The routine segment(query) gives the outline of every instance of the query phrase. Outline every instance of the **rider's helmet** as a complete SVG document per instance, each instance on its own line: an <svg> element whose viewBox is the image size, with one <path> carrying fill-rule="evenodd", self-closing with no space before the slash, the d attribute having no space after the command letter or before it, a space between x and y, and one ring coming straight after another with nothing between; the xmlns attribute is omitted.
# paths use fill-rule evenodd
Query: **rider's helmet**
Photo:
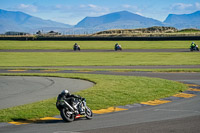
<svg viewBox="0 0 200 133"><path fill-rule="evenodd" d="M61 94L68 95L70 94L68 90L63 90L61 93Z"/></svg>

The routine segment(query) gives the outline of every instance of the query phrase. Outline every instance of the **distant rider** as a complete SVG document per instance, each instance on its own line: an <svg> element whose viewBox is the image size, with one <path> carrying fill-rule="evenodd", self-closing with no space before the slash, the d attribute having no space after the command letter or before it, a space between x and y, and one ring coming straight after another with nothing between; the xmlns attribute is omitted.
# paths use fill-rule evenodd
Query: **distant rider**
<svg viewBox="0 0 200 133"><path fill-rule="evenodd" d="M121 45L120 46L117 42L115 45L115 51L120 50L122 50Z"/></svg>
<svg viewBox="0 0 200 133"><path fill-rule="evenodd" d="M193 41L191 44L191 48L193 49L197 46L196 45Z"/></svg>
<svg viewBox="0 0 200 133"><path fill-rule="evenodd" d="M74 49L73 47L74 51L79 50L80 52L80 47L76 42L74 45Z"/></svg>
<svg viewBox="0 0 200 133"><path fill-rule="evenodd" d="M115 45L115 47L116 49L119 45L117 42Z"/></svg>
<svg viewBox="0 0 200 133"><path fill-rule="evenodd" d="M78 108L75 101L79 100L80 98L81 100L85 99L80 96L72 94L70 94L68 90L64 90L58 95L57 99L62 99L66 101L74 108L77 113L78 109ZM80 114L84 112L84 111L80 106L79 114L80 112ZM57 108L59 108L58 105Z"/></svg>
<svg viewBox="0 0 200 133"><path fill-rule="evenodd" d="M75 48L79 46L78 45L76 42L74 45Z"/></svg>

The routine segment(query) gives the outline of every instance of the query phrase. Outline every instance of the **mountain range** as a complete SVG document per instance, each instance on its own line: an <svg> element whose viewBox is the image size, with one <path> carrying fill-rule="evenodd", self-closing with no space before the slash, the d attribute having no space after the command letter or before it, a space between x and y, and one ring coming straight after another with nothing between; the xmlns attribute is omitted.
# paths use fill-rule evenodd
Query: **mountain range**
<svg viewBox="0 0 200 133"><path fill-rule="evenodd" d="M120 11L122 12L118 12L112 13L98 17L87 17L85 18L76 25L75 24L76 29L77 27L88 28L103 28L107 29L128 28L133 28L149 27L153 25L155 26L158 25L163 25L162 22L159 21L151 18L147 18L127 11Z"/></svg>
<svg viewBox="0 0 200 133"><path fill-rule="evenodd" d="M143 16L126 11L124 11L116 12L97 17L86 17L74 26L49 20L45 20L37 17L32 16L22 12L16 11L8 11L0 9L0 33L4 33L8 31L18 31L23 32L34 33L39 30L46 32L52 30L67 34L75 34L92 33L105 30L114 29L126 29L145 28L155 26L171 26L179 29L188 28L200 28L200 11L195 12L190 14L181 14L183 15L169 14L168 16L164 22L159 21L152 18L148 18Z"/></svg>
<svg viewBox="0 0 200 133"><path fill-rule="evenodd" d="M188 28L198 28L199 30L200 26L200 11L196 11L196 12L189 14L175 15L177 14L169 14L165 21L164 20L165 25L167 25L175 27L179 29Z"/></svg>
<svg viewBox="0 0 200 133"><path fill-rule="evenodd" d="M71 26L66 24L60 23L54 21L48 20L44 20L40 18L29 15L22 12L16 11L18 12L13 11L9 11L3 10L0 9L0 33L3 33L9 31L14 31L27 32L31 33L41 29L49 29L47 30L54 29L58 29L62 28L67 29L65 28L70 28Z"/></svg>

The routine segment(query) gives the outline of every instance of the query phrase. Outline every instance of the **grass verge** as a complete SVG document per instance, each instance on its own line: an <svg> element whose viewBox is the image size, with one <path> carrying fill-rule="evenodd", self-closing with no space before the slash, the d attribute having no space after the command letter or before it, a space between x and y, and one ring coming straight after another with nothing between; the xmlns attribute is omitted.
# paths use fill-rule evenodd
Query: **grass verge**
<svg viewBox="0 0 200 133"><path fill-rule="evenodd" d="M140 65L196 65L200 64L200 54L196 52L194 53L179 53L174 52L170 53L164 53L160 52L156 53L132 53L120 52L114 53L116 52L106 53L101 52L81 53L56 53L58 52L47 53L37 52L39 53L29 52L18 53L16 52L0 52L0 66L110 66L119 65L123 66Z"/></svg>
<svg viewBox="0 0 200 133"><path fill-rule="evenodd" d="M176 49L189 48L192 41L0 41L0 49L72 49L74 43L78 43L81 47L81 49L114 49L114 46L117 42L118 43L123 46L121 47L124 49ZM200 43L200 41L195 41L196 45Z"/></svg>
<svg viewBox="0 0 200 133"><path fill-rule="evenodd" d="M162 79L142 77L124 76L99 75L87 74L49 74L0 74L1 75L36 76L51 76L69 78L75 78L87 80L92 81L96 83L96 85L92 87L82 91L75 93L82 96L86 98L88 106L92 109L100 109L109 107L114 106L138 103L151 100L158 99L170 96L179 92L187 89L187 87L183 84L176 82ZM15 120L25 120L35 118L40 118L42 117L58 115L59 113L55 105L56 97L51 99L45 100L38 102L30 104L0 110L0 122L7 122Z"/></svg>

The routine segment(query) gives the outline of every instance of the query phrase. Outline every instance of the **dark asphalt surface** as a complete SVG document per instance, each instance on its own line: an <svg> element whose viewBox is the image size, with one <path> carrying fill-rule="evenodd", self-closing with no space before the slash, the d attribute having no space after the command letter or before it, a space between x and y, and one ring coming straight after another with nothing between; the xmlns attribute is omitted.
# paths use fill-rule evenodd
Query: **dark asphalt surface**
<svg viewBox="0 0 200 133"><path fill-rule="evenodd" d="M141 65L137 66L37 66L39 67L35 66L31 66L31 67L26 66L14 67L14 68L18 69L16 68L32 69L36 69L40 68L45 69L51 69L66 68L77 68L92 69L90 68L95 69L168 69L179 68L177 69L186 68L200 68L200 65L158 65L160 66L152 65L153 66L149 65L147 66ZM9 67L5 66L7 67L2 67L0 68L5 68L10 69L8 68L13 68L13 67Z"/></svg>
<svg viewBox="0 0 200 133"><path fill-rule="evenodd" d="M142 123L129 125L121 126L117 126L113 128L113 127L98 129L90 130L82 132L85 133L131 133L129 132L134 133L199 133L200 131L199 127L200 119L200 115L196 116L194 116L182 118L180 118L169 120L163 120L159 121Z"/></svg>
<svg viewBox="0 0 200 133"><path fill-rule="evenodd" d="M185 73L179 72L175 73L159 72L139 72L141 71L135 72L122 72L106 71L93 71L87 72L89 71L70 70L62 70L53 72L49 71L48 73L80 73L93 74L97 74L112 75L116 75L133 76L143 76L150 77L161 78L171 80L189 80L187 79L194 80L200 80L200 73L195 72L191 73ZM19 72L22 73L46 73L45 71L41 70L26 70L26 71ZM0 69L0 73L19 73L18 71L15 72L3 69Z"/></svg>
<svg viewBox="0 0 200 133"><path fill-rule="evenodd" d="M62 78L50 77L38 77L18 76L0 76L0 92L1 90L0 97L0 109L8 108L11 107L30 103L47 99L54 97L56 97L62 90L67 89L71 92L76 92L93 86L94 84L88 81L75 79Z"/></svg>

